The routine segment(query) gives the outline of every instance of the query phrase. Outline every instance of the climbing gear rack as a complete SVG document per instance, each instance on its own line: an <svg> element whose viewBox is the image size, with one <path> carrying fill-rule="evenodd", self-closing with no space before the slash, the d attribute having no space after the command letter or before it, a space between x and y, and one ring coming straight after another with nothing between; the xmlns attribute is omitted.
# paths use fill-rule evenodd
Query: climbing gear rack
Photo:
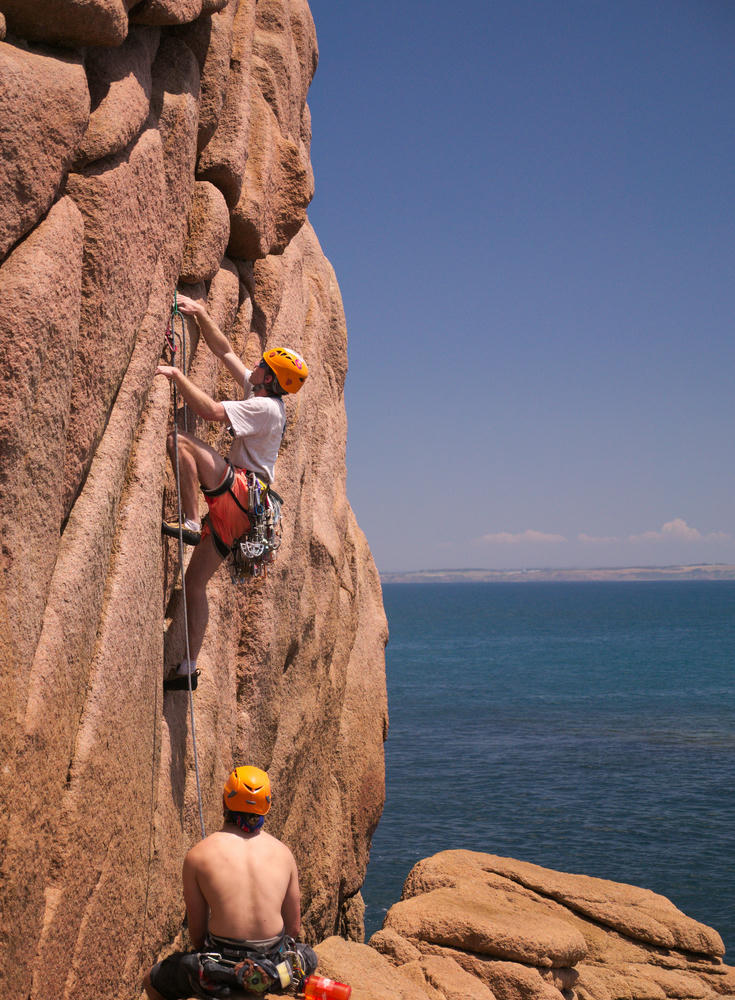
<svg viewBox="0 0 735 1000"><path fill-rule="evenodd" d="M281 543L281 516L282 498L270 487L265 484L252 472L247 472L247 479L249 503L247 512L251 525L250 530L243 536L235 541L231 549L230 571L232 582L238 584L250 578L265 575L267 566L274 561L277 550Z"/></svg>

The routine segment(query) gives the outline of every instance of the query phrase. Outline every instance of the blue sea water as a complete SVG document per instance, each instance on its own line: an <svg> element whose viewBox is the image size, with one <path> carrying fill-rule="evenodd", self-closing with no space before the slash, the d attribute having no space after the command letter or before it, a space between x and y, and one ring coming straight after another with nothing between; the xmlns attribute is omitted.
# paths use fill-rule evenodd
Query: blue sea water
<svg viewBox="0 0 735 1000"><path fill-rule="evenodd" d="M381 926L386 909L399 899L405 876L417 860L446 848L468 848L646 887L669 897L683 912L717 929L735 958L735 581L583 583L385 584L384 601L390 628L387 662L390 731L386 746L387 804L374 838L364 891L368 935Z"/></svg>

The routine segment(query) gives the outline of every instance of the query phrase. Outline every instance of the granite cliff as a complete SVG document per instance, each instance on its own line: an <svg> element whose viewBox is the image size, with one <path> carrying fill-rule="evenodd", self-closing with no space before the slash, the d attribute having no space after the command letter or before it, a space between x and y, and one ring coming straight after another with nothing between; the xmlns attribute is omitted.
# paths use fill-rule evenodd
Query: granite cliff
<svg viewBox="0 0 735 1000"><path fill-rule="evenodd" d="M383 651L387 633L377 572L346 497L344 382L347 368L346 329L337 280L305 215L313 192L307 91L318 61L314 24L304 0L2 0L0 24L0 183L3 211L0 221L0 528L2 532L0 619L2 746L0 993L3 997L96 998L138 995L141 972L181 931L180 867L184 851L200 834L187 695L161 692L162 675L182 653L176 544L160 538L160 516L175 509L164 439L172 419L169 384L155 375L175 287L207 300L213 315L251 366L267 343L285 343L304 353L313 372L301 393L287 402L288 427L277 469L277 488L285 499L283 547L268 577L234 589L223 567L210 586L211 621L200 661L203 672L194 704L206 830L221 822L221 780L234 763L251 761L269 769L276 792L270 828L290 842L302 873L306 929L312 940L338 931L360 934L363 913L359 891L384 794L383 743L387 725ZM190 325L186 361L197 384L223 398L234 390Z"/></svg>

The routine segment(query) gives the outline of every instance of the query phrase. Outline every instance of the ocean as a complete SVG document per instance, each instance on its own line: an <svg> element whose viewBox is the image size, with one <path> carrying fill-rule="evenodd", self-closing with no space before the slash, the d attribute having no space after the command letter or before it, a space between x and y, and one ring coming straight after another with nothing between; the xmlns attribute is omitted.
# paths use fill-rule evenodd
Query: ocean
<svg viewBox="0 0 735 1000"><path fill-rule="evenodd" d="M646 887L669 897L684 913L719 930L734 964L735 958L735 582L679 581L674 582L385 584L384 601L390 628L387 663L390 730L386 748L386 807L374 838L364 889L367 935L380 928L387 908L399 899L405 877L416 861L444 849L465 848L516 858L561 871L582 873Z"/></svg>

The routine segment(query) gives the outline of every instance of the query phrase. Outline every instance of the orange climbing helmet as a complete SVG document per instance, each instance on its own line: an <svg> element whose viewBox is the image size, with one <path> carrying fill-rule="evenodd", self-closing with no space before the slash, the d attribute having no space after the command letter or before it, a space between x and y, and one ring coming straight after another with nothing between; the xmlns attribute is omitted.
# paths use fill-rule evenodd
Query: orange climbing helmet
<svg viewBox="0 0 735 1000"><path fill-rule="evenodd" d="M297 393L308 376L308 368L303 358L295 351L289 348L282 348L278 347L267 349L263 355L263 360L274 373L282 390L287 393Z"/></svg>
<svg viewBox="0 0 735 1000"><path fill-rule="evenodd" d="M232 811L265 816L271 808L271 792L269 779L266 772L256 767L247 765L238 767L230 773L224 786L223 799L224 807Z"/></svg>

